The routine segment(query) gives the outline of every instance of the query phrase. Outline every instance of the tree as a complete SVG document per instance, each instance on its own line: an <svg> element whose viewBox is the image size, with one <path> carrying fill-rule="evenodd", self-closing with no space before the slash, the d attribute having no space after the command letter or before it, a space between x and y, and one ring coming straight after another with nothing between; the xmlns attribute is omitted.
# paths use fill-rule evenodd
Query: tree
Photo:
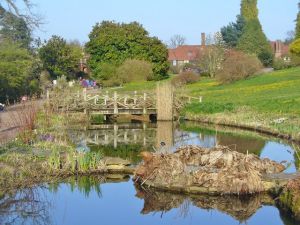
<svg viewBox="0 0 300 225"><path fill-rule="evenodd" d="M257 0L242 0L241 5L241 15L244 19L247 22L252 20L256 20L258 17L258 11L257 4Z"/></svg>
<svg viewBox="0 0 300 225"><path fill-rule="evenodd" d="M289 31L286 33L286 37L284 41L285 44L289 44L292 43L295 38L295 31L291 30L292 31Z"/></svg>
<svg viewBox="0 0 300 225"><path fill-rule="evenodd" d="M231 23L228 25L221 28L221 33L223 37L223 39L228 47L235 48L242 34L243 29L245 25L245 21L241 15L238 15L235 23Z"/></svg>
<svg viewBox="0 0 300 225"><path fill-rule="evenodd" d="M147 31L137 22L133 22L128 24L122 23L122 24L109 21L104 21L101 23L97 23L89 35L89 40L86 44L86 52L90 55L88 63L92 71L92 75L99 78L99 74L104 74L101 72L103 64L115 65L117 67L121 65L126 59L134 59L147 61L153 64L154 79L158 80L167 77L167 73L169 66L167 59L168 57L168 51L165 45L160 40L155 37L150 37Z"/></svg>
<svg viewBox="0 0 300 225"><path fill-rule="evenodd" d="M216 32L213 37L209 36L207 37L206 42L208 44L206 48L201 52L199 56L199 60L200 68L210 75L210 77L215 77L215 76L217 72L220 68L221 64L224 59L225 47L225 43L223 40L222 35L220 32Z"/></svg>
<svg viewBox="0 0 300 225"><path fill-rule="evenodd" d="M36 90L38 88L38 84L35 81L34 83L35 77L33 77L34 59L27 49L21 47L17 44L7 40L0 42L0 81L0 101L3 102L8 99L10 101L18 99L22 95L27 94L31 94L32 89Z"/></svg>
<svg viewBox="0 0 300 225"><path fill-rule="evenodd" d="M4 8L0 6L0 35L2 39L8 39L14 42L18 43L24 48L30 49L30 44L32 40L31 35L31 30L27 25L24 19L16 16L10 12L5 10Z"/></svg>
<svg viewBox="0 0 300 225"><path fill-rule="evenodd" d="M245 21L245 25L241 36L238 42L237 48L242 51L249 54L254 54L258 56L258 57L265 66L268 66L272 64L273 56L272 50L270 45L263 31L260 23L258 17L257 0L242 0L241 7L241 15Z"/></svg>
<svg viewBox="0 0 300 225"><path fill-rule="evenodd" d="M298 4L298 10L299 8L298 12L296 22L295 37L296 39L299 38L300 38L300 1Z"/></svg>
<svg viewBox="0 0 300 225"><path fill-rule="evenodd" d="M19 0L17 5L16 0L0 0L0 8L4 8L3 4L4 5L8 6L7 7L6 11L8 11L12 14L19 18L21 18L26 22L27 26L32 27L30 28L38 27L42 23L41 21L41 17L38 15L33 13L32 8L33 10L34 4L29 0ZM20 10L20 8L25 8L25 10ZM23 5L21 4L22 2L23 4Z"/></svg>
<svg viewBox="0 0 300 225"><path fill-rule="evenodd" d="M65 75L70 79L74 79L79 71L79 67L78 66L82 53L81 47L74 43L68 44L63 38L54 35L43 45L39 50L39 56L43 64L43 68L49 72L52 79L56 79L59 76Z"/></svg>
<svg viewBox="0 0 300 225"><path fill-rule="evenodd" d="M186 40L186 38L184 36L177 34L173 36L172 36L169 42L169 48L178 48L176 47L181 46L185 44Z"/></svg>
<svg viewBox="0 0 300 225"><path fill-rule="evenodd" d="M300 56L300 38L296 39L290 46L290 51L291 53L297 55L295 56Z"/></svg>

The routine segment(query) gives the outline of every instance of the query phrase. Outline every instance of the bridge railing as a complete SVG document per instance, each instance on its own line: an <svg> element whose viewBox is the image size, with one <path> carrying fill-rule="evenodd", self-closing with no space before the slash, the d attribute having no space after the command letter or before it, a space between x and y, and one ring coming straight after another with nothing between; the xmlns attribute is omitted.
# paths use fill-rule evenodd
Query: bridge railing
<svg viewBox="0 0 300 225"><path fill-rule="evenodd" d="M59 109L70 111L95 110L93 111L102 110L113 110L114 113L118 113L119 110L139 110L146 114L148 109L155 110L156 108L156 95L152 92L127 92L117 93L116 91L112 92L102 91L94 92L89 92L84 88L82 92L78 91L79 92L68 93L67 95L63 96L56 95L55 93L48 93L47 96L48 100Z"/></svg>

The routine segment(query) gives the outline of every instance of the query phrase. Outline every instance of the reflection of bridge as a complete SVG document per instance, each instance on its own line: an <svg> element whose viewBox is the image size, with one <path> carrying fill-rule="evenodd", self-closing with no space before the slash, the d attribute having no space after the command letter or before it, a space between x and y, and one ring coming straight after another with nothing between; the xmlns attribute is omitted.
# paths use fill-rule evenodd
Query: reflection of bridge
<svg viewBox="0 0 300 225"><path fill-rule="evenodd" d="M154 128L149 128L144 124L139 124L140 126L134 123L133 127L125 126L120 126L116 124L110 124L112 125L101 126L103 127L97 126L97 130L89 130L84 132L80 131L71 133L75 135L77 140L84 140L86 144L101 145L110 145L116 148L121 145L136 144L144 146L152 146L155 139L156 132Z"/></svg>
<svg viewBox="0 0 300 225"><path fill-rule="evenodd" d="M47 97L50 103L58 109L69 112L83 111L87 114L117 115L157 115L157 120L165 120L169 121L173 120L174 109L176 109L181 106L186 102L190 102L194 100L202 102L202 97L198 98L180 95L180 97L173 98L175 95L172 86L168 83L165 82L157 85L156 91L139 93L135 91L130 93L116 93L118 92L109 93L108 91L104 92L102 90L92 91L88 91L84 88L82 93L80 92L68 94L67 96L57 95L54 93L47 92Z"/></svg>
<svg viewBox="0 0 300 225"><path fill-rule="evenodd" d="M149 123L136 123L114 124L105 124L93 126L92 127L93 130L88 130L84 131L80 130L73 130L69 132L74 142L83 142L88 145L90 144L95 145L102 145L113 146L115 149L119 146L124 145L135 144L150 148L154 147L159 149L161 141L166 143L166 147L171 147L174 145L174 141L178 141L180 137L174 137L174 126L172 122L162 122L160 121L155 124Z"/></svg>

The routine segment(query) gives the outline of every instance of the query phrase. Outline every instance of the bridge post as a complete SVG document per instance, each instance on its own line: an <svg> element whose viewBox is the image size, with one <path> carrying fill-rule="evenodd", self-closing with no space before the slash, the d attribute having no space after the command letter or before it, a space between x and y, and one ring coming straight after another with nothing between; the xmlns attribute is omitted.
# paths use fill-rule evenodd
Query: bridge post
<svg viewBox="0 0 300 225"><path fill-rule="evenodd" d="M137 101L137 91L134 91L134 99L133 97L134 101L134 105L136 105Z"/></svg>
<svg viewBox="0 0 300 225"><path fill-rule="evenodd" d="M84 107L84 113L87 114L88 114L88 109L87 94L87 90L85 87L83 90Z"/></svg>
<svg viewBox="0 0 300 225"><path fill-rule="evenodd" d="M147 106L146 102L147 98L147 94L145 93L144 92L143 101L144 99L143 113L143 114L147 114Z"/></svg>
<svg viewBox="0 0 300 225"><path fill-rule="evenodd" d="M156 93L156 100L157 116L157 120L166 121L172 121L173 119L173 100L174 96L173 93L173 88L170 82L162 82L157 84Z"/></svg>
<svg viewBox="0 0 300 225"><path fill-rule="evenodd" d="M117 97L117 92L114 92L114 114L118 114L118 110Z"/></svg>

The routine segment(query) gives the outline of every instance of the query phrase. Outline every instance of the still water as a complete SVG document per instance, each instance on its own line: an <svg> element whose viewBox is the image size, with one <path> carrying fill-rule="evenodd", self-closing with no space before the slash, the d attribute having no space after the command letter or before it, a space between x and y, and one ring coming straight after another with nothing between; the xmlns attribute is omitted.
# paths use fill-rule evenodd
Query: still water
<svg viewBox="0 0 300 225"><path fill-rule="evenodd" d="M263 225L267 224L278 225L284 224L289 225L294 225L299 224L274 206L270 197L258 195L245 199L240 199L236 197L225 197L191 196L177 195L149 190L140 190L134 186L133 182L129 177L117 180L110 180L104 177L78 177L70 181L63 181L58 184L53 184L28 190L22 190L15 196L8 196L0 201L1 210L0 211L0 224L64 224L68 225L95 224L142 224L146 225L159 224L167 225L186 224L221 224L225 225L238 224L244 224Z"/></svg>
<svg viewBox="0 0 300 225"><path fill-rule="evenodd" d="M178 195L150 190L136 187L129 176L117 175L106 175L107 176L72 177L53 184L46 184L30 189L20 190L17 194L3 197L0 201L0 224L64 224L68 225L83 224L156 224L172 225L181 224L251 224L255 225L276 224L294 225L299 224L281 211L276 207L271 197L266 195L257 195L246 198L241 198L230 196L192 196ZM297 170L299 163L295 145L284 141L250 132L219 127L206 126L194 123L177 124L167 123L160 123L156 124L117 124L100 127L96 130L80 131L70 131L70 137L81 151L102 151L104 155L128 159L134 164L141 162L138 154L140 150L149 150L161 148L161 142L165 143L164 147L171 151L182 145L193 144L209 147L217 145L225 145L237 151L256 154L262 158L267 157L287 165L286 173L292 173Z"/></svg>

